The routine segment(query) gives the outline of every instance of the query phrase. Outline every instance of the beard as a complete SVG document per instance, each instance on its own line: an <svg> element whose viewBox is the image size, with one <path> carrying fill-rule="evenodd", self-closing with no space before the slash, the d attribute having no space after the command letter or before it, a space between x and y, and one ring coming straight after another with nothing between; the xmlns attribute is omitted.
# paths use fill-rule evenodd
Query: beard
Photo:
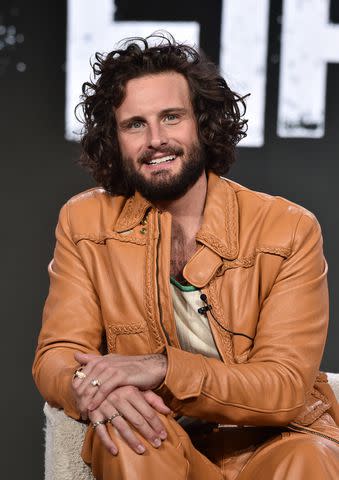
<svg viewBox="0 0 339 480"><path fill-rule="evenodd" d="M176 200L184 195L197 181L205 169L206 162L204 150L200 144L196 143L189 148L186 158L182 162L182 167L179 173L173 174L166 169L152 172L151 178L147 178L139 171L135 167L132 159L128 157L122 158L122 174L130 192L138 191L142 196L151 202L170 201ZM170 155L183 156L185 152L180 148L176 148L165 146L153 151L146 151L138 160L138 164L144 163L151 159L154 154L160 152Z"/></svg>

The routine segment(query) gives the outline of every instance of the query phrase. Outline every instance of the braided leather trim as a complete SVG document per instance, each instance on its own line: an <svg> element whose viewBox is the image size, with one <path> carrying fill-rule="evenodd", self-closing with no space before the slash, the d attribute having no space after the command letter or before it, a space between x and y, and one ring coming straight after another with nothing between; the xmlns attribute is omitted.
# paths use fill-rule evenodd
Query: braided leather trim
<svg viewBox="0 0 339 480"><path fill-rule="evenodd" d="M214 251L221 256L225 258L231 259L235 258L237 251L236 246L232 245L228 249L224 243L220 241L220 240L207 230L202 227L198 233L196 237L198 241L199 241ZM234 228L233 226L229 228ZM224 227L227 228L229 227Z"/></svg>
<svg viewBox="0 0 339 480"><path fill-rule="evenodd" d="M217 276L222 275L226 270L234 268L249 268L253 266L255 262L257 256L261 253L270 254L280 256L284 258L288 258L291 253L291 249L282 247L276 247L264 246L256 248L254 253L246 257L240 258L233 261L224 260L222 265L218 271Z"/></svg>
<svg viewBox="0 0 339 480"><path fill-rule="evenodd" d="M116 352L116 341L118 335L124 335L135 334L145 332L146 328L145 324L141 323L134 323L130 324L111 324L108 326L107 337L108 344L110 352Z"/></svg>
<svg viewBox="0 0 339 480"><path fill-rule="evenodd" d="M321 371L319 371L316 378L315 382L318 383L328 383L328 378L326 373Z"/></svg>
<svg viewBox="0 0 339 480"><path fill-rule="evenodd" d="M306 400L305 407L299 415L293 420L293 424L305 426L311 425L315 421L324 413L328 410L331 406L326 397L320 392L315 388L313 388L311 393L308 394L308 398Z"/></svg>
<svg viewBox="0 0 339 480"><path fill-rule="evenodd" d="M212 307L213 314L221 325L225 325L226 329L230 327L224 316L224 313L222 309L219 304L217 293L216 282L214 278L210 283L210 284L206 291L209 302ZM230 333L223 330L221 326L216 322L214 320L213 325L219 332L219 337L224 347L224 352L226 355L227 360L229 364L233 364L237 362L235 362L234 352L232 339Z"/></svg>
<svg viewBox="0 0 339 480"><path fill-rule="evenodd" d="M139 224L144 217L147 210L150 206L150 203L141 197L135 198L137 197L133 196L128 199L126 203L114 228L115 231L122 231L129 228L132 228Z"/></svg>
<svg viewBox="0 0 339 480"><path fill-rule="evenodd" d="M238 237L239 233L238 216L238 205L236 195L233 189L228 184L226 180L223 185L224 192L221 193L223 197L225 194L223 210L220 218L220 222L223 221L221 238L218 236L219 232L212 233L207 226L202 226L195 238L213 250L219 255L230 260L232 260L236 258L238 254L238 247L239 241Z"/></svg>
<svg viewBox="0 0 339 480"><path fill-rule="evenodd" d="M126 202L126 203L118 220L116 224L116 230L126 227L130 222L131 217L132 213L133 203L134 197L130 197Z"/></svg>
<svg viewBox="0 0 339 480"><path fill-rule="evenodd" d="M76 244L83 240L88 240L95 243L100 244L105 244L107 240L116 240L124 242L132 243L140 245L145 245L147 240L143 237L139 237L133 233L129 234L126 232L121 233L113 232L108 232L99 235L89 234L83 233L85 234L80 234L74 235L74 243Z"/></svg>
<svg viewBox="0 0 339 480"><path fill-rule="evenodd" d="M154 250L155 244L154 237L155 239L155 229L156 213L154 212L148 216L147 241L146 248L145 271L145 287L144 306L146 313L147 323L149 326L152 333L152 336L157 346L161 346L163 343L156 320L159 315L155 295L157 288L154 282L153 270L155 259L155 254Z"/></svg>
<svg viewBox="0 0 339 480"><path fill-rule="evenodd" d="M230 259L238 257L239 241L238 234L239 236L238 213L238 204L236 196L234 190L230 188L228 183L226 181L227 187L227 196L226 213L225 220L226 236L226 240L229 246L228 254Z"/></svg>

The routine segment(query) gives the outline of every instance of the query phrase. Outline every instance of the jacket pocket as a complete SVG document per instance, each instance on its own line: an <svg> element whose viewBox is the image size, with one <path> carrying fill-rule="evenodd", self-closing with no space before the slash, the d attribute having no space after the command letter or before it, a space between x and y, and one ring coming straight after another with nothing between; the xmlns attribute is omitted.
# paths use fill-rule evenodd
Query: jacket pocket
<svg viewBox="0 0 339 480"><path fill-rule="evenodd" d="M107 338L108 348L110 353L116 353L126 355L139 355L151 353L151 350L147 325L140 322L141 323L118 324L112 324L107 327Z"/></svg>

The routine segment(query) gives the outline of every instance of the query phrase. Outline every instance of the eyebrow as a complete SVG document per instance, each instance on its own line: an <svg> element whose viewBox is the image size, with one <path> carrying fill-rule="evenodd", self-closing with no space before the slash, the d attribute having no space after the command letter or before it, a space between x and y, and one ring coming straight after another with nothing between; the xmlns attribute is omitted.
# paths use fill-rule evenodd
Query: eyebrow
<svg viewBox="0 0 339 480"><path fill-rule="evenodd" d="M174 108L169 108L162 111L161 112L162 115L167 113L171 113L175 112L177 113L181 113L183 114L187 112L187 110L186 108L178 107L172 107Z"/></svg>
<svg viewBox="0 0 339 480"><path fill-rule="evenodd" d="M124 128L128 126L131 123L135 121L141 121L141 122L145 121L145 118L139 115L129 117L119 122L119 126L120 128ZM187 113L187 109L186 108L178 107L172 107L163 110L158 114L161 116L171 113L176 113L183 114Z"/></svg>

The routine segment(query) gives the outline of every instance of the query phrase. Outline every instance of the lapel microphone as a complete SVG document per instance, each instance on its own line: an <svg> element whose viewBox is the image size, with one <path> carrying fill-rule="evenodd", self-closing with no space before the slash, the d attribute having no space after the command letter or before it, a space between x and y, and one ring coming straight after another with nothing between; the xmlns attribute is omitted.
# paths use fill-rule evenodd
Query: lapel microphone
<svg viewBox="0 0 339 480"><path fill-rule="evenodd" d="M198 313L203 315L204 314L208 313L206 312L212 309L212 307L211 305L207 303L207 296L205 294L201 294L200 299L207 304L205 306L198 308Z"/></svg>
<svg viewBox="0 0 339 480"><path fill-rule="evenodd" d="M249 335L239 332L235 332L230 330L226 328L222 325L220 323L214 316L212 312L211 311L211 316L220 327L225 331L233 335L235 335L242 336L252 341L253 342L254 341L254 337L250 337ZM197 309L198 313L203 315L207 313L207 311L213 310L212 309L212 305L208 304L207 297L205 294L200 294L200 298L205 304L206 302L206 306L204 306Z"/></svg>

